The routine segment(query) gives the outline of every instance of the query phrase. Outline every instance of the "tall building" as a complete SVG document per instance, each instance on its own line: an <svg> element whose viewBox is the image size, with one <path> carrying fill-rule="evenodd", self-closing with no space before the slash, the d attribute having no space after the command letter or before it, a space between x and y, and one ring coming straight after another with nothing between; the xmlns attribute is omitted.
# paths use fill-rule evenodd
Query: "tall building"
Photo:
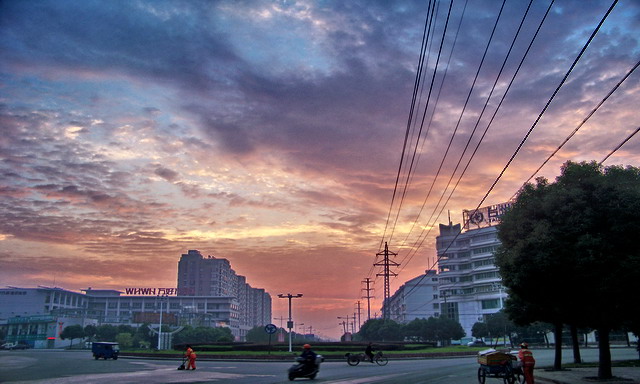
<svg viewBox="0 0 640 384"><path fill-rule="evenodd" d="M471 337L471 330L474 323L485 320L486 316L497 312L502 308L506 293L501 283L501 279L494 261L494 253L500 244L497 238L497 227L491 226L468 230L462 233L460 224L450 225L439 224L440 233L436 240L437 253L439 258L439 291L441 310L441 316L446 316L459 322L465 330L467 337Z"/></svg>
<svg viewBox="0 0 640 384"><path fill-rule="evenodd" d="M220 296L236 298L238 305L238 322L237 327L239 331L238 338L243 341L247 332L254 327L269 324L272 316L271 307L271 297L265 290L251 287L246 281L246 277L237 274L231 267L230 262L226 259L209 256L203 256L199 250L189 250L186 254L182 254L178 264L178 280L177 289L179 295L196 296Z"/></svg>
<svg viewBox="0 0 640 384"><path fill-rule="evenodd" d="M434 317L438 317L440 312L440 305L438 287L438 276L435 270L429 270L424 274L420 275L406 282L384 303L383 310L384 313L384 306L388 306L390 319L400 323L408 323L415 319Z"/></svg>

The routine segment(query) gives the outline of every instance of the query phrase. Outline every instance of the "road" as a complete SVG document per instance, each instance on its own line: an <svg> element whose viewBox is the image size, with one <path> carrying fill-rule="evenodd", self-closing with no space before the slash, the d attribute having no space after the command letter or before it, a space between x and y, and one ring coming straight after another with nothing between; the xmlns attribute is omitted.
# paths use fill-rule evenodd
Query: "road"
<svg viewBox="0 0 640 384"><path fill-rule="evenodd" d="M286 372L293 362L197 361L197 371L178 371L180 361L121 358L117 360L94 360L89 351L29 350L25 351L0 351L0 383L50 384L121 383L146 383L150 384L179 383L230 383L234 384L277 383L288 383ZM325 362L315 382L334 384L388 383L392 384L411 383L450 384L477 383L476 375L478 366L475 357L464 358L405 360L391 360L387 366L382 367L365 362L353 368L344 362ZM533 350L539 366L551 366L553 361L553 350ZM613 348L612 355L614 360L638 358L637 352L632 348ZM597 361L597 349L582 350L584 361ZM572 362L571 351L564 350L564 362ZM497 379L488 379L487 383L502 383Z"/></svg>

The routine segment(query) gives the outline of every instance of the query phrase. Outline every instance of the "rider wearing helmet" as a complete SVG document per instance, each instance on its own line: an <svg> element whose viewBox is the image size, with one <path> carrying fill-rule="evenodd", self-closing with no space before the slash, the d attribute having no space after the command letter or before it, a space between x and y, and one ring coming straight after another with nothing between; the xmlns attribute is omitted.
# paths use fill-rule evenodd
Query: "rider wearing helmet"
<svg viewBox="0 0 640 384"><path fill-rule="evenodd" d="M313 351L312 352L311 345L309 344L304 344L303 347L303 351L300 357L304 359L303 363L305 366L305 371L310 370L311 370L315 367L317 354Z"/></svg>

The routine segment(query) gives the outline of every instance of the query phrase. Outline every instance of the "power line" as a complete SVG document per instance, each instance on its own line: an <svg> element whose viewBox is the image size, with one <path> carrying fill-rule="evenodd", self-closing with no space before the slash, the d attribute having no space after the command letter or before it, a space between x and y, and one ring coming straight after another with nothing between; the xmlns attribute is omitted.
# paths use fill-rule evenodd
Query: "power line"
<svg viewBox="0 0 640 384"><path fill-rule="evenodd" d="M548 162L551 158L557 154L566 143L570 140L607 100L621 85L640 65L640 61L638 61L627 73L609 92L591 111L582 121L565 139L543 162L523 184L523 186L512 196L512 200L518 193ZM619 147L614 150L614 152L624 143L624 141ZM607 159L605 158L601 163Z"/></svg>
<svg viewBox="0 0 640 384"><path fill-rule="evenodd" d="M516 33L498 75L495 80L489 96L486 100L482 112L479 116L472 132L459 159L457 164L432 213L426 223L428 225L423 230L412 247L413 253L405 264L404 260L401 262L406 266L421 247L433 227L443 211L460 182L475 155L495 117L508 93L528 54L554 2L552 0L544 16L540 22L536 32L532 38L527 49L524 54L505 91L490 121L484 131L465 167L461 173L456 183L433 223L434 224L430 224L432 219L449 187L456 172L469 146L492 95L502 73L525 20L529 10L531 3L524 14L517 32ZM425 233L427 227L429 230Z"/></svg>
<svg viewBox="0 0 640 384"><path fill-rule="evenodd" d="M640 131L640 126L625 139L615 148L606 156L599 162L599 165L601 165L614 153L623 146L623 145Z"/></svg>
<svg viewBox="0 0 640 384"><path fill-rule="evenodd" d="M429 89L422 117L421 125L416 138L412 159L409 170L407 172L407 182L404 187L401 202L398 208L392 229L391 235L389 237L389 242L393 237L394 232L400 214L401 206L407 191L409 176L411 174L420 140L429 105L429 103L435 82L436 77L444 44L453 5L453 0L451 0L443 30L435 66L430 83Z"/></svg>

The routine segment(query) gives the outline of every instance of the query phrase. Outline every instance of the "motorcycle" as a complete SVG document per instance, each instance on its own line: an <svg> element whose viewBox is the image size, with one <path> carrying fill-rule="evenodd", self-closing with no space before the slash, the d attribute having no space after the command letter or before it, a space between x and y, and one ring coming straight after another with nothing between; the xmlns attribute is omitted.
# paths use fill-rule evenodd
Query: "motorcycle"
<svg viewBox="0 0 640 384"><path fill-rule="evenodd" d="M320 365L324 360L323 355L317 355L315 359L314 364L305 364L305 360L301 357L296 357L296 364L290 367L288 371L288 377L290 381L292 381L297 378L308 378L312 380L316 377L319 371Z"/></svg>

